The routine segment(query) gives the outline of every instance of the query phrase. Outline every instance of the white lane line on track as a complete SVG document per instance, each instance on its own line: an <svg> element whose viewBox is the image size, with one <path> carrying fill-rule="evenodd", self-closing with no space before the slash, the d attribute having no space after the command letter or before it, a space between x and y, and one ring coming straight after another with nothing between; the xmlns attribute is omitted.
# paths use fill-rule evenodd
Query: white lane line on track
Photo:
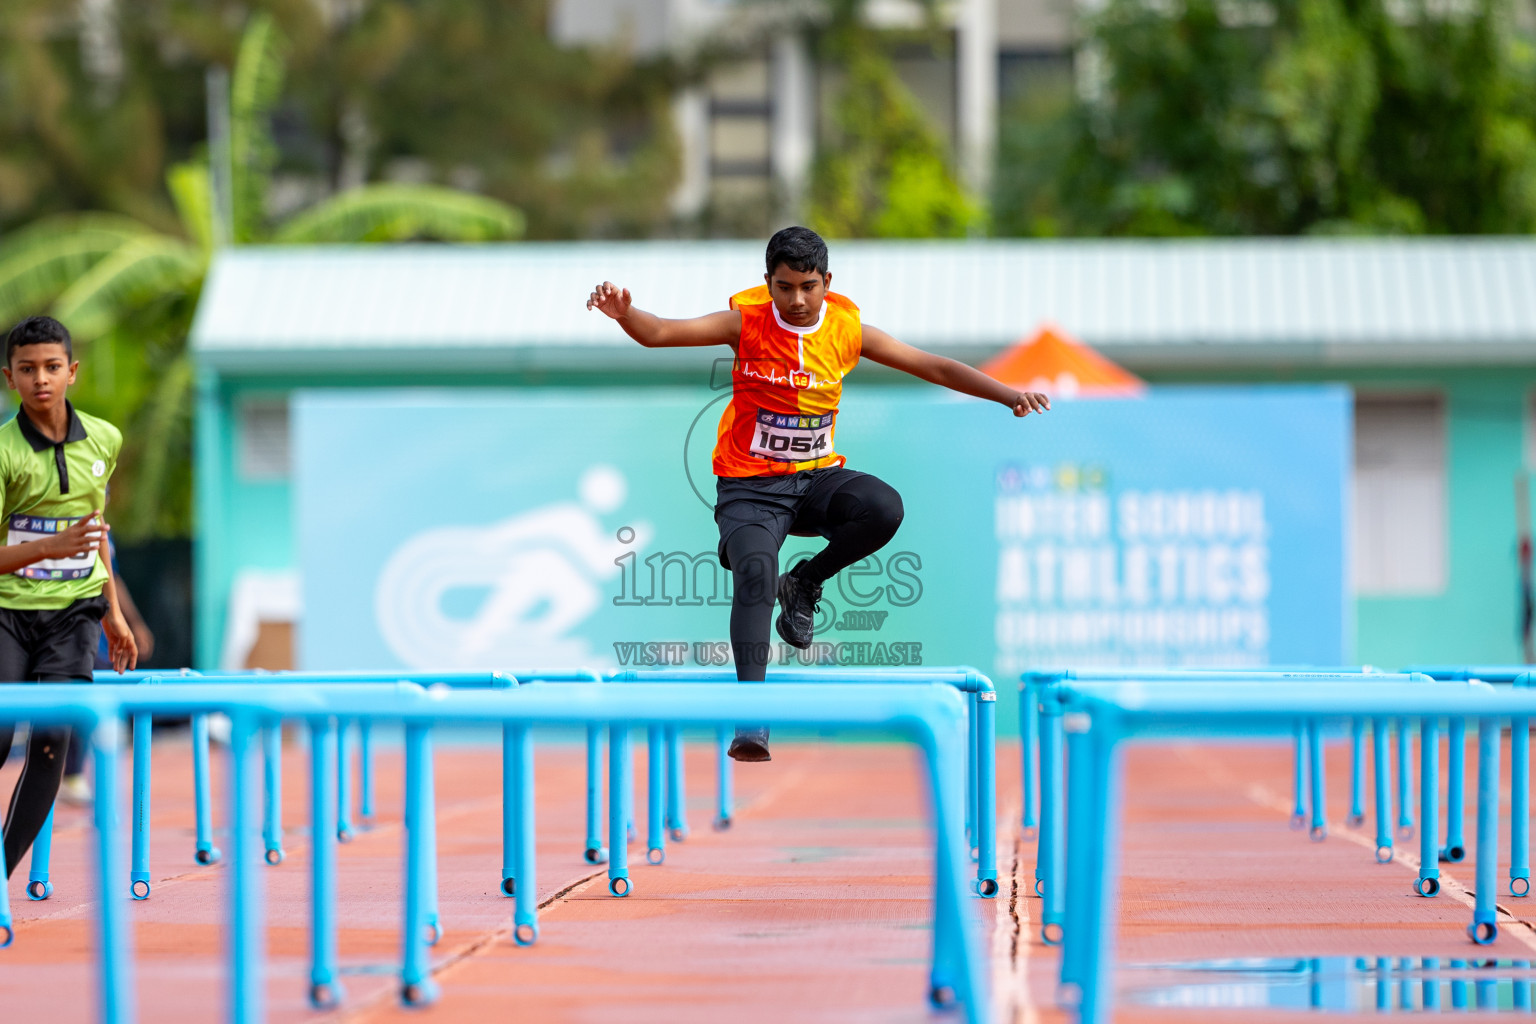
<svg viewBox="0 0 1536 1024"><path fill-rule="evenodd" d="M1022 815L1019 806L1005 807L998 823L998 863L1010 866L1006 877L999 882L1007 887L997 895L992 940L993 1014L994 1020L1025 1024L1035 1024L1039 1016L1030 1000L1027 984L1031 943L1024 938L1029 921L1028 900L1022 889L1022 838L1015 834L1015 825Z"/></svg>
<svg viewBox="0 0 1536 1024"><path fill-rule="evenodd" d="M513 926L504 925L487 932L483 932L430 966L429 975L435 979L441 978L453 969L493 945L513 939ZM360 1001L354 1005L344 1006L329 1014L325 1019L344 1021L360 1020L378 1010L395 1008L398 997L398 986L392 984L374 996ZM600 879L605 878L607 869L604 867L567 885L538 904L538 908L541 912L567 896L583 893Z"/></svg>

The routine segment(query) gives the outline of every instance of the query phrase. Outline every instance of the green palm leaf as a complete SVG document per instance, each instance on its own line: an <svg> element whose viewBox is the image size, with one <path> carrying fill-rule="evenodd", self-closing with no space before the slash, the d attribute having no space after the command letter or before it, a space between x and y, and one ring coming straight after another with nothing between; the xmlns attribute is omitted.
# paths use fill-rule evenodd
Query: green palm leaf
<svg viewBox="0 0 1536 1024"><path fill-rule="evenodd" d="M120 315L159 295L193 288L207 266L200 251L181 240L161 235L146 235L127 241L93 266L60 296L53 312L81 339L89 339L108 331Z"/></svg>
<svg viewBox="0 0 1536 1024"><path fill-rule="evenodd" d="M235 242L254 241L260 230L268 178L279 156L269 132L268 118L281 96L286 69L285 54L287 43L273 19L264 13L251 18L243 34L231 83L230 118L233 181L232 186Z"/></svg>
<svg viewBox="0 0 1536 1024"><path fill-rule="evenodd" d="M211 177L207 163L182 163L173 167L167 174L167 186L185 231L205 252L212 247L213 206Z"/></svg>
<svg viewBox="0 0 1536 1024"><path fill-rule="evenodd" d="M351 189L311 207L279 228L273 240L283 243L348 243L429 239L466 242L513 239L521 236L526 222L521 212L502 202L479 195L428 185L380 184Z"/></svg>
<svg viewBox="0 0 1536 1024"><path fill-rule="evenodd" d="M131 240L150 234L147 227L128 218L104 214L85 214L50 217L6 236L0 243L0 324L8 324L22 317L43 311L59 295L103 258Z"/></svg>

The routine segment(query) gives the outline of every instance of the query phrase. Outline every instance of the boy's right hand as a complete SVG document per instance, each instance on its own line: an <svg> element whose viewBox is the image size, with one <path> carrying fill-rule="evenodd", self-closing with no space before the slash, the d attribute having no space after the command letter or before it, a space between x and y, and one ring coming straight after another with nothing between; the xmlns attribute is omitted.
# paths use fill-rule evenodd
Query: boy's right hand
<svg viewBox="0 0 1536 1024"><path fill-rule="evenodd" d="M632 303L632 298L628 289L621 289L610 282L603 282L594 289L586 304L587 310L598 309L611 318L617 320L622 319L628 312Z"/></svg>
<svg viewBox="0 0 1536 1024"><path fill-rule="evenodd" d="M102 513L98 510L61 532L38 542L42 548L45 558L52 559L81 557L98 551L104 542L108 527L102 519Z"/></svg>

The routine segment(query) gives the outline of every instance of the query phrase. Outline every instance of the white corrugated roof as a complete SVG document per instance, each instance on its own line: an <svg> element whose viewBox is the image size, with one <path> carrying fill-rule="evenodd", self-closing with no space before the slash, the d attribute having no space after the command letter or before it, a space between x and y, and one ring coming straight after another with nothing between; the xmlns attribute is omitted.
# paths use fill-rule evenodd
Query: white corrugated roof
<svg viewBox="0 0 1536 1024"><path fill-rule="evenodd" d="M1122 358L1239 353L1395 361L1536 360L1536 239L1484 239L832 242L833 287L860 304L865 320L921 347L973 352L1001 347L1047 321ZM583 309L587 293L603 279L630 287L639 306L665 316L689 316L724 307L728 295L761 281L762 242L643 242L635 243L526 243L490 246L254 247L227 250L215 263L193 328L193 348L214 366L303 362L306 356L372 353L382 360L422 346L546 365L576 365L657 354L638 349L606 318Z"/></svg>

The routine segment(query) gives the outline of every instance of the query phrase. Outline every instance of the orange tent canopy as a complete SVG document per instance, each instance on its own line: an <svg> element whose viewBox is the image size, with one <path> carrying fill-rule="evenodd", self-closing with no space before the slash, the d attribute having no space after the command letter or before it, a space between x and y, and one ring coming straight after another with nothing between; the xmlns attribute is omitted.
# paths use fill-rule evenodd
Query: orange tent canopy
<svg viewBox="0 0 1536 1024"><path fill-rule="evenodd" d="M1053 398L1135 396L1145 392L1145 382L1066 334L1054 325L1045 324L1031 336L979 367L982 371L1004 383L1022 390L1041 391Z"/></svg>

